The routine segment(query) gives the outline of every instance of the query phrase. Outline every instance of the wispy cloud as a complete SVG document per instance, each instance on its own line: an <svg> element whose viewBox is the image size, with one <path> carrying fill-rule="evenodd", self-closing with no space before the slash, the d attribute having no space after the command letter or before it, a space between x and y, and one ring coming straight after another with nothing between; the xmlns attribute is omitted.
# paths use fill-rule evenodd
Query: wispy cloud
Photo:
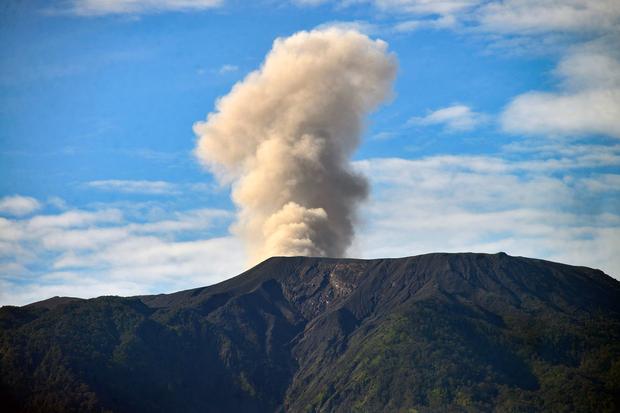
<svg viewBox="0 0 620 413"><path fill-rule="evenodd" d="M408 122L409 125L443 125L447 131L453 132L462 131L468 131L475 128L487 120L487 116L481 113L476 112L466 105L454 105L433 111L422 117L413 117Z"/></svg>
<svg viewBox="0 0 620 413"><path fill-rule="evenodd" d="M172 183L164 181L134 180L96 180L85 183L85 186L96 189L106 191L136 194L172 195L178 192L177 186Z"/></svg>
<svg viewBox="0 0 620 413"><path fill-rule="evenodd" d="M174 11L183 12L207 10L219 7L224 4L224 0L70 0L64 4L64 6L56 10L81 16L95 16L127 14L143 14L167 12Z"/></svg>
<svg viewBox="0 0 620 413"><path fill-rule="evenodd" d="M434 1L422 0L368 0L381 10L403 13L422 15L450 15L464 12L474 7L481 2L478 0L438 0Z"/></svg>
<svg viewBox="0 0 620 413"><path fill-rule="evenodd" d="M501 116L502 127L508 132L524 134L539 135L581 136L591 134L599 134L620 138L620 61L605 49L582 46L561 60L556 70L556 75L561 79L561 85L558 91L551 92L531 91L518 96L511 101Z"/></svg>
<svg viewBox="0 0 620 413"><path fill-rule="evenodd" d="M599 268L616 277L620 277L620 259L615 248L620 242L620 213L617 202L620 174L610 173L620 166L620 145L566 145L543 141L509 145L502 154L477 156L445 155L411 159L389 158L358 161L355 167L370 178L373 186L372 198L363 208L363 224L350 255L367 258L401 256L437 251L505 251L511 254L537 257ZM106 294L130 295L171 291L214 283L239 273L245 260L241 243L225 231L235 215L230 210L206 209L171 212L154 205L158 212L154 214L139 208L132 210L130 204L101 205L90 210L72 209L57 214L41 214L24 218L0 218L0 304L22 304L56 295L91 297Z"/></svg>
<svg viewBox="0 0 620 413"><path fill-rule="evenodd" d="M316 29L321 29L334 28L344 30L354 30L363 33L367 35L372 35L380 33L384 30L380 25L361 20L343 21L338 20L336 21L331 21L324 23L320 24Z"/></svg>
<svg viewBox="0 0 620 413"><path fill-rule="evenodd" d="M71 210L59 214L37 215L26 221L18 221L24 225L20 226L31 236L38 234L38 231L44 231L50 228L61 228L82 227L95 224L120 222L122 219L122 213L117 209L102 209L104 210L94 211Z"/></svg>
<svg viewBox="0 0 620 413"><path fill-rule="evenodd" d="M613 0L517 0L495 1L463 0L432 1L420 0L367 0L378 9L392 16L393 31L402 32L423 29L454 29L465 35L483 36L488 44L489 50L516 53L520 50L552 52L561 56L555 74L560 81L559 87L552 91L530 91L516 96L508 105L500 120L504 131L517 134L548 136L571 136L602 135L620 137L620 58L617 51L620 22L620 2ZM426 124L446 124L448 130L469 130L480 120L464 106L453 106L413 119L411 123ZM406 19L394 18L398 15L404 15Z"/></svg>
<svg viewBox="0 0 620 413"><path fill-rule="evenodd" d="M362 216L364 224L356 240L353 255L368 257L401 256L440 251L469 251L490 252L505 251L511 254L543 258L602 269L616 278L620 278L620 259L616 251L620 241L620 210L617 203L618 190L616 185L620 175L605 172L609 166L620 167L620 148L611 149L608 157L590 158L586 148L571 154L565 153L563 158L543 157L532 160L510 159L510 153L499 156L435 156L411 160L395 158L359 161L356 166L369 177L374 188L370 202L365 205ZM610 151L605 146L600 151Z"/></svg>
<svg viewBox="0 0 620 413"><path fill-rule="evenodd" d="M31 197L17 195L7 196L0 198L0 213L2 213L16 216L20 216L27 215L39 209L41 205L37 200Z"/></svg>
<svg viewBox="0 0 620 413"><path fill-rule="evenodd" d="M620 3L613 0L572 0L561 2L550 0L509 0L502 2L489 2L480 7L474 15L479 30L490 33L532 39L531 44L543 44L548 40L558 36L569 39L554 73L559 82L557 89L552 91L530 91L519 95L510 102L501 117L502 128L509 133L545 136L574 136L603 135L620 138L620 56L618 52L618 28L620 24Z"/></svg>
<svg viewBox="0 0 620 413"><path fill-rule="evenodd" d="M397 23L393 26L393 30L397 32L409 32L422 29L446 29L451 28L456 26L458 21L455 17L451 15L447 15L432 19L417 19L402 21Z"/></svg>
<svg viewBox="0 0 620 413"><path fill-rule="evenodd" d="M235 65L229 64L225 64L219 68L218 73L222 75L225 74L237 72L239 69L239 67Z"/></svg>
<svg viewBox="0 0 620 413"><path fill-rule="evenodd" d="M190 192L212 192L217 190L216 184L200 183L185 183L162 181L140 180L113 180L100 180L90 181L83 184L85 188L95 189L102 191L129 194L151 195L168 196L177 195Z"/></svg>
<svg viewBox="0 0 620 413"><path fill-rule="evenodd" d="M616 28L620 20L620 6L616 0L567 0L559 2L555 0L509 0L501 1L463 0L439 0L435 1L421 0L362 0L360 1L332 1L341 5L365 3L373 4L376 8L386 13L420 17L424 19L413 20L422 23L427 19L431 21L452 21L444 27L472 27L489 32L529 35L553 32L604 32ZM316 2L307 1L306 5L327 3L326 1Z"/></svg>
<svg viewBox="0 0 620 413"><path fill-rule="evenodd" d="M484 2L472 17L476 19L482 29L497 33L528 34L537 34L554 31L559 32L600 32L614 29L620 21L620 4L615 0L566 0L559 2L555 0L509 0L505 1L498 1Z"/></svg>
<svg viewBox="0 0 620 413"><path fill-rule="evenodd" d="M242 247L234 237L209 235L214 229L227 227L233 217L231 212L215 209L203 209L166 213L160 218L145 217L129 220L121 209L109 208L94 211L74 209L58 214L39 215L26 219L0 219L0 304L22 304L54 295L93 296L108 294L131 294L168 291L214 283L241 272L244 260Z"/></svg>
<svg viewBox="0 0 620 413"><path fill-rule="evenodd" d="M47 204L58 210L63 210L68 209L68 206L65 200L57 196L52 196L47 199Z"/></svg>
<svg viewBox="0 0 620 413"><path fill-rule="evenodd" d="M304 6L331 4L337 7L359 7L367 4L382 14L382 31L408 32L423 29L454 29L466 34L478 35L483 34L490 35L489 42L496 47L504 44L506 51L512 52L515 45L527 44L528 49L552 48L567 39L569 44L575 41L574 36L587 35L599 35L616 31L620 21L620 3L614 0L567 0L558 2L557 0L439 0L435 1L421 0L296 0L292 2Z"/></svg>

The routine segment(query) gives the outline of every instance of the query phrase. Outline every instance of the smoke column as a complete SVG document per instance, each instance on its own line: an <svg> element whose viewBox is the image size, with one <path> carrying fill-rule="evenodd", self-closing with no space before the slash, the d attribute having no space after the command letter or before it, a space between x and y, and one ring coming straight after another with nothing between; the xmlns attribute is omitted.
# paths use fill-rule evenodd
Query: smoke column
<svg viewBox="0 0 620 413"><path fill-rule="evenodd" d="M195 154L223 183L232 183L232 199L238 207L238 219L232 229L246 240L252 263L277 255L343 256L353 237L356 206L367 197L368 185L365 179L352 171L349 164L349 158L358 145L366 116L390 96L397 65L395 57L387 52L387 44L380 40L372 40L357 31L332 28L298 33L286 38L276 39L262 66L234 86L230 93L217 101L216 110L208 115L207 120L193 125L198 139Z"/></svg>

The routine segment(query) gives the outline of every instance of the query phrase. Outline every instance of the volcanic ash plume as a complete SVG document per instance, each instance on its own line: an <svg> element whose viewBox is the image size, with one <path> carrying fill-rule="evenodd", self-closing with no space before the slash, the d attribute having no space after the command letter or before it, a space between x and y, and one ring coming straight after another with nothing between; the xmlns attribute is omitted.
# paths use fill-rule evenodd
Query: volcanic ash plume
<svg viewBox="0 0 620 413"><path fill-rule="evenodd" d="M366 116L390 95L397 64L395 57L387 52L387 44L351 30L328 29L299 33L287 38L276 40L262 67L235 85L229 94L218 100L215 112L209 114L207 120L193 125L198 138L196 156L214 172L221 182L233 184L232 196L239 209L238 218L234 228L247 242L252 262L276 255L342 256L352 241L356 205L367 196L367 181L351 170L348 159L358 145Z"/></svg>

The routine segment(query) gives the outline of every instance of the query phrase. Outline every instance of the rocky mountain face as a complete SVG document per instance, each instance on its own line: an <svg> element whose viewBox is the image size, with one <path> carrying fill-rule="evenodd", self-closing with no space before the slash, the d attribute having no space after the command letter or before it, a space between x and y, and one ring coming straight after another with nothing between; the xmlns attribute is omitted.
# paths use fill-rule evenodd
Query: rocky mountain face
<svg viewBox="0 0 620 413"><path fill-rule="evenodd" d="M361 260L296 257L274 257L234 278L209 287L152 296L82 299L56 298L22 307L0 308L0 398L5 412L488 412L620 412L620 283L598 270L500 254L435 254L398 259Z"/></svg>

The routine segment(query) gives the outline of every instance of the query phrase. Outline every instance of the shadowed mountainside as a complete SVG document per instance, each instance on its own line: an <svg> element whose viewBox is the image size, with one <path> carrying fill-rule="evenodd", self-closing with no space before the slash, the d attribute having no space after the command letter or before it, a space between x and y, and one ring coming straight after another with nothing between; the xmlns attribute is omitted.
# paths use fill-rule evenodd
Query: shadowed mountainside
<svg viewBox="0 0 620 413"><path fill-rule="evenodd" d="M234 278L213 286L167 294L133 297L103 297L86 300L58 297L21 307L0 308L0 395L6 411L25 412L96 411L129 412L321 412L471 412L486 411L509 412L613 412L620 411L620 283L597 270L502 254L437 254L397 259L366 260L293 257L273 257Z"/></svg>

